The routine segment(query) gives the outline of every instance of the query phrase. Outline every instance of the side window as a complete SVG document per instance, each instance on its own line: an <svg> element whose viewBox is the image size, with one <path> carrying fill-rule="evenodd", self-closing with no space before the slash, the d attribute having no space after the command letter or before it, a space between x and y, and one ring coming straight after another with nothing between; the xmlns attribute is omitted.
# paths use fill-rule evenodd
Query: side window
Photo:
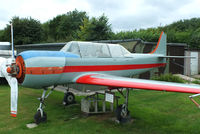
<svg viewBox="0 0 200 134"><path fill-rule="evenodd" d="M110 58L111 57L110 53L108 49L108 46L105 44L101 45L97 45L97 49L96 53L97 57L102 58Z"/></svg>
<svg viewBox="0 0 200 134"><path fill-rule="evenodd" d="M109 52L108 48L106 44L101 44L90 43L86 44L80 44L80 48L81 56L85 58L107 58L111 57L111 56Z"/></svg>
<svg viewBox="0 0 200 134"><path fill-rule="evenodd" d="M122 46L116 45L109 45L110 50L112 58L113 57L124 57L121 47Z"/></svg>
<svg viewBox="0 0 200 134"><path fill-rule="evenodd" d="M93 49L94 47L90 44L80 44L80 48L81 56L85 58L89 58L96 57L95 50Z"/></svg>

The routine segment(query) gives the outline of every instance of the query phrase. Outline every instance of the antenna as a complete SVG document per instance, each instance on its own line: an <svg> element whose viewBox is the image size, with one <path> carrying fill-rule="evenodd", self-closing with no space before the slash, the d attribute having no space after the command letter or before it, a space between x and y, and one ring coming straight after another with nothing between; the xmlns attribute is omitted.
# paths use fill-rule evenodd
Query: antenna
<svg viewBox="0 0 200 134"><path fill-rule="evenodd" d="M11 22L11 37L12 47L11 45L12 49L12 59L14 59L14 48L13 35L13 26Z"/></svg>

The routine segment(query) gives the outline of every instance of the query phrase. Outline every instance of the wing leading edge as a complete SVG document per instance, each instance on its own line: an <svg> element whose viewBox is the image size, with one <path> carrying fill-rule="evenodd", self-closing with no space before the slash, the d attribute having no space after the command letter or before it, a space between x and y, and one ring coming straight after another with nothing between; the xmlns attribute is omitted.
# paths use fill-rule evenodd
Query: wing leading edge
<svg viewBox="0 0 200 134"><path fill-rule="evenodd" d="M165 91L172 92L191 93L195 94L200 93L200 86L194 85L182 84L170 82L164 82L152 80L147 80L132 78L121 77L117 76L102 74L86 74L78 77L75 81L76 83L83 84L98 85L112 87L121 88L119 87L128 88L143 89L150 90Z"/></svg>

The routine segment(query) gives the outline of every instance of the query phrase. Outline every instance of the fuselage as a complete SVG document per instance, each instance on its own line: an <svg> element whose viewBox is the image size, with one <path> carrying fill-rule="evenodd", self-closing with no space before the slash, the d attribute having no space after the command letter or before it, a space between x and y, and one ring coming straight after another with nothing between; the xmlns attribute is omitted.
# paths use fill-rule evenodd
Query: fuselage
<svg viewBox="0 0 200 134"><path fill-rule="evenodd" d="M89 72L114 75L128 77L145 72L157 67L165 66L166 62L165 58L159 58L159 55L153 54L131 54L125 57L112 57L102 58L94 57L96 58L88 57L80 57L75 54L67 52L59 51L27 51L19 54L17 58L17 64L20 65L19 69L20 75L17 77L19 82L22 85L27 87L38 88L46 87L54 85L60 85L64 84L73 83L76 78L81 75Z"/></svg>

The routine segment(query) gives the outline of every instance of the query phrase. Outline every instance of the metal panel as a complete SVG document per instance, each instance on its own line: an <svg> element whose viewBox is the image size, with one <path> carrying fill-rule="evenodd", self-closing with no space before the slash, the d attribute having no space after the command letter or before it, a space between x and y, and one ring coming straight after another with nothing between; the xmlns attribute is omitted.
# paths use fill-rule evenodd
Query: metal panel
<svg viewBox="0 0 200 134"><path fill-rule="evenodd" d="M184 61L184 75L190 76L191 74L189 73L191 73L190 69L191 70L190 68L191 58L185 58ZM185 56L192 56L190 55L191 51L185 51Z"/></svg>
<svg viewBox="0 0 200 134"><path fill-rule="evenodd" d="M169 61L169 72L173 74L183 74L184 72L184 58L170 58ZM168 46L168 51L170 56L184 56L184 47L180 46L170 46L169 48Z"/></svg>
<svg viewBox="0 0 200 134"><path fill-rule="evenodd" d="M191 52L191 56L196 58L192 58L191 61L190 65L191 71L191 75L195 75L198 74L198 52Z"/></svg>
<svg viewBox="0 0 200 134"><path fill-rule="evenodd" d="M200 52L198 50L198 73L200 73Z"/></svg>

